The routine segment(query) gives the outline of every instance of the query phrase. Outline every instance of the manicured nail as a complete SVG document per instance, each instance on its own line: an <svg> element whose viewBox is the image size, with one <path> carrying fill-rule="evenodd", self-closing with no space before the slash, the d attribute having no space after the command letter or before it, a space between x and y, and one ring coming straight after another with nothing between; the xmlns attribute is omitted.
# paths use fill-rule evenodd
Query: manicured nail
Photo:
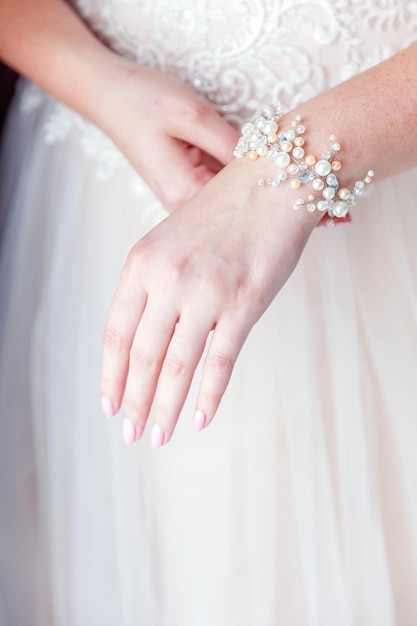
<svg viewBox="0 0 417 626"><path fill-rule="evenodd" d="M195 411L194 420L194 427L197 432L200 432L205 426L206 421L206 417L204 413L200 410Z"/></svg>
<svg viewBox="0 0 417 626"><path fill-rule="evenodd" d="M112 403L107 397L103 396L101 398L101 404L102 410L104 414L107 418L112 418L115 414L115 412L114 407Z"/></svg>
<svg viewBox="0 0 417 626"><path fill-rule="evenodd" d="M136 439L136 428L134 424L129 420L125 418L123 420L122 427L122 431L124 443L128 446L130 446Z"/></svg>
<svg viewBox="0 0 417 626"><path fill-rule="evenodd" d="M156 424L154 424L151 431L151 443L152 447L157 448L162 446L164 441L164 433L160 426Z"/></svg>

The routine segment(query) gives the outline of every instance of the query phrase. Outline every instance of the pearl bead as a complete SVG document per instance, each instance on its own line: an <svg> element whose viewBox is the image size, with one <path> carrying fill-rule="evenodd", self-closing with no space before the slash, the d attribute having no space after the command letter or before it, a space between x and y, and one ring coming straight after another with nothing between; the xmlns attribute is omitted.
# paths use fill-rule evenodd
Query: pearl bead
<svg viewBox="0 0 417 626"><path fill-rule="evenodd" d="M327 203L324 201L322 200L317 203L317 209L322 212L326 211L328 207Z"/></svg>
<svg viewBox="0 0 417 626"><path fill-rule="evenodd" d="M332 167L328 160L320 160L316 163L315 168L315 172L320 176L324 176L328 175L331 171Z"/></svg>
<svg viewBox="0 0 417 626"><path fill-rule="evenodd" d="M301 159L304 155L304 149L300 147L297 147L293 149L292 154L295 159Z"/></svg>
<svg viewBox="0 0 417 626"><path fill-rule="evenodd" d="M313 194L310 194L308 197L308 199L310 202L314 201L315 198Z"/></svg>
<svg viewBox="0 0 417 626"><path fill-rule="evenodd" d="M299 147L303 146L305 142L304 138L300 137L296 137L298 138L295 138L294 143L298 148L299 145Z"/></svg>
<svg viewBox="0 0 417 626"><path fill-rule="evenodd" d="M343 187L339 189L338 194L339 198L342 200L346 200L350 195L350 191L347 187Z"/></svg>
<svg viewBox="0 0 417 626"><path fill-rule="evenodd" d="M256 151L259 156L261 156L265 157L268 153L268 149L266 145L259 145Z"/></svg>
<svg viewBox="0 0 417 626"><path fill-rule="evenodd" d="M281 149L285 152L290 152L292 149L292 143L289 141L283 141L280 145Z"/></svg>
<svg viewBox="0 0 417 626"><path fill-rule="evenodd" d="M297 179L292 179L290 183L291 187L294 189L298 189L300 186L300 181Z"/></svg>
<svg viewBox="0 0 417 626"><path fill-rule="evenodd" d="M316 161L316 160L315 156L310 154L305 157L305 161L307 165L314 165Z"/></svg>
<svg viewBox="0 0 417 626"><path fill-rule="evenodd" d="M278 126L275 121L271 120L269 120L264 124L263 128L263 132L268 135L268 134L272 133L276 133Z"/></svg>
<svg viewBox="0 0 417 626"><path fill-rule="evenodd" d="M277 166L283 168L287 167L290 163L290 157L288 153L284 152L278 152L275 158L275 161Z"/></svg>
<svg viewBox="0 0 417 626"><path fill-rule="evenodd" d="M342 218L346 216L348 212L348 206L345 202L341 201L338 201L334 203L332 208L333 212L336 217Z"/></svg>
<svg viewBox="0 0 417 626"><path fill-rule="evenodd" d="M341 168L341 162L336 160L334 161L333 161L331 165L331 169L334 171L339 171Z"/></svg>
<svg viewBox="0 0 417 626"><path fill-rule="evenodd" d="M250 137L252 134L254 130L254 124L249 122L242 125L241 132L244 137Z"/></svg>
<svg viewBox="0 0 417 626"><path fill-rule="evenodd" d="M269 133L267 139L268 139L268 143L273 144L277 142L277 134L275 133Z"/></svg>
<svg viewBox="0 0 417 626"><path fill-rule="evenodd" d="M286 134L288 140L292 142L295 141L296 137L295 131L289 130Z"/></svg>
<svg viewBox="0 0 417 626"><path fill-rule="evenodd" d="M324 188L324 182L320 179L314 179L312 183L313 190L320 191Z"/></svg>
<svg viewBox="0 0 417 626"><path fill-rule="evenodd" d="M331 136L330 134L330 141L334 142L335 140L336 142L336 137L333 133Z"/></svg>
<svg viewBox="0 0 417 626"><path fill-rule="evenodd" d="M247 153L249 154L248 155L249 159L254 160L256 160L258 157L259 156L256 151L251 151Z"/></svg>

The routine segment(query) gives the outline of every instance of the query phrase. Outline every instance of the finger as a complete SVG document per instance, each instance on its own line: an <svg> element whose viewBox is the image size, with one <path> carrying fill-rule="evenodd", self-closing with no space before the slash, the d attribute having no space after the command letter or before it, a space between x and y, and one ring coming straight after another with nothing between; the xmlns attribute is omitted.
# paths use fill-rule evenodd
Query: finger
<svg viewBox="0 0 417 626"><path fill-rule="evenodd" d="M250 330L235 320L224 320L216 325L206 357L200 386L198 394L194 419L194 426L196 430L200 430L208 425L212 420L218 408L223 395L228 385L237 357Z"/></svg>
<svg viewBox="0 0 417 626"><path fill-rule="evenodd" d="M129 356L131 346L138 323L146 304L147 296L145 291L138 286L137 281L133 281L128 271L124 270L121 280L110 308L104 332L102 356L101 381L100 385L102 397L102 406L104 414L108 417L112 417L120 408L128 372Z"/></svg>
<svg viewBox="0 0 417 626"><path fill-rule="evenodd" d="M190 146L182 141L167 138L163 145L164 162L149 163L153 172L157 172L157 178L154 185L156 193L168 211L172 211L180 207L212 179L215 174L203 160L202 150L194 146ZM169 178L165 175L169 167ZM163 167L165 162L168 167Z"/></svg>
<svg viewBox="0 0 417 626"><path fill-rule="evenodd" d="M191 315L186 313L182 314L174 332L165 357L161 373L159 390L154 419L154 424L151 435L151 442L154 447L167 443L171 437L190 388L194 373L203 353L207 338L213 325L213 318L195 313Z"/></svg>
<svg viewBox="0 0 417 626"><path fill-rule="evenodd" d="M168 305L155 307L149 300L140 320L131 348L129 362L129 369L125 391L124 416L135 428L134 439L139 439L143 432L155 395L162 364L178 318L178 313L175 308ZM125 438L126 443L130 443L129 437Z"/></svg>
<svg viewBox="0 0 417 626"><path fill-rule="evenodd" d="M226 165L233 159L233 152L240 134L227 122L209 105L201 101L193 110L192 114L188 116L186 124L182 118L178 118L182 122L179 126L177 119L173 119L173 123L178 125L174 127L174 135L187 142L200 148L205 152L216 158L221 164Z"/></svg>

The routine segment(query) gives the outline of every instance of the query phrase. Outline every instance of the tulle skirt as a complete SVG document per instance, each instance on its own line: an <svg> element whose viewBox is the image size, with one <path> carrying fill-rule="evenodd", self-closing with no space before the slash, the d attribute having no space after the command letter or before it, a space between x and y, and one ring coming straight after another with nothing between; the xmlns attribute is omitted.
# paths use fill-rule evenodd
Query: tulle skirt
<svg viewBox="0 0 417 626"><path fill-rule="evenodd" d="M105 420L100 411L99 376L102 334L107 311L130 247L166 214L156 199L129 167L119 167L104 181L97 177L95 160L85 152L75 131L64 140L48 146L42 131L50 113L48 103L23 116L16 105L11 113L2 151L1 198L2 232L0 270L0 404L2 431L0 442L1 535L0 622L11 626L408 626L417 623L417 265L416 170L376 185L372 194L355 209L352 225L315 231L294 274L252 332L242 352L215 422L199 435L191 428L195 386L171 443L160 450L151 449L148 429L140 442L127 449L121 439L120 418Z"/></svg>

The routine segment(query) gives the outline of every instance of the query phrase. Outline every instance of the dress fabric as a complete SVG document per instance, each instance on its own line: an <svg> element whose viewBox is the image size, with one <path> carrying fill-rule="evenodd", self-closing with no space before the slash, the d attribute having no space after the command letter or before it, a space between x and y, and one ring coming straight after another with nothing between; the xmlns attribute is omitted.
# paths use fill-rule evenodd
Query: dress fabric
<svg viewBox="0 0 417 626"><path fill-rule="evenodd" d="M170 445L154 451L149 444L149 428L141 442L127 449L120 436L120 419L104 420L99 405L99 375L102 333L107 312L129 248L166 214L157 199L102 132L28 82L22 81L9 117L1 154L0 353L0 404L2 431L0 442L0 623L12 626L412 626L417 623L417 335L416 170L375 185L371 194L353 209L353 224L333 229L316 229L292 277L248 337L215 422L199 435L191 428L195 385ZM116 51L186 80L232 124L239 124L280 98L291 107L395 53L417 39L417 14L414 1L350 0L234 0L227 3L216 0L79 0L75 8L99 37Z"/></svg>

